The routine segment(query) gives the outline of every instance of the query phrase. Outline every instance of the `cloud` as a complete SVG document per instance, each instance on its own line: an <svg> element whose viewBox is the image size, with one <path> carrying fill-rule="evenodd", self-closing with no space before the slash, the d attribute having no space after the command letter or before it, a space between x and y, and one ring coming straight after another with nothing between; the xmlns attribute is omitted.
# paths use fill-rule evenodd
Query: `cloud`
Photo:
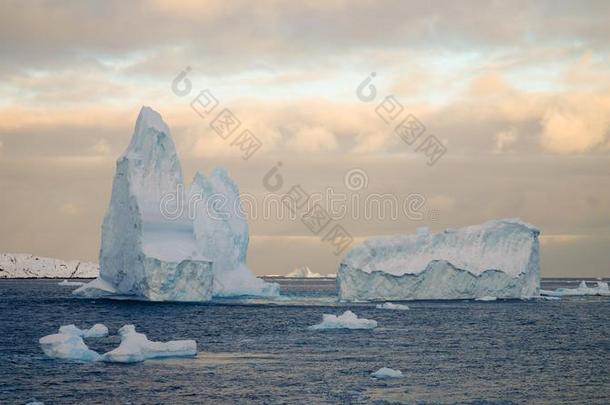
<svg viewBox="0 0 610 405"><path fill-rule="evenodd" d="M515 128L510 128L510 129L502 131L496 134L496 143L495 152L500 153L505 151L509 149L511 145L513 145L517 140L518 136Z"/></svg>
<svg viewBox="0 0 610 405"><path fill-rule="evenodd" d="M337 148L337 141L335 135L324 127L305 127L303 128L298 128L296 132L288 142L288 148L295 151L306 152L316 152L334 150Z"/></svg>
<svg viewBox="0 0 610 405"><path fill-rule="evenodd" d="M594 94L568 94L549 107L542 121L541 145L546 151L563 154L588 152L602 146L607 142L610 128L610 96L602 96Z"/></svg>

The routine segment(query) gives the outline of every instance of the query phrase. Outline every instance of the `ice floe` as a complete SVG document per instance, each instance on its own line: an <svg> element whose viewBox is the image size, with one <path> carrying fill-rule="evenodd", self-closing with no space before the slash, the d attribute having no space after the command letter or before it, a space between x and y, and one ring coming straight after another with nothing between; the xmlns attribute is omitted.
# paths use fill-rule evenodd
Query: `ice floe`
<svg viewBox="0 0 610 405"><path fill-rule="evenodd" d="M321 323L309 327L310 330L346 329L372 329L378 326L376 321L363 318L359 318L356 314L348 310L343 313L344 314L338 316L330 314L323 314L323 318Z"/></svg>
<svg viewBox="0 0 610 405"><path fill-rule="evenodd" d="M383 367L371 374L371 376L372 376L379 379L392 378L400 378L404 376L400 370L395 370L387 367Z"/></svg>
<svg viewBox="0 0 610 405"><path fill-rule="evenodd" d="M146 335L135 331L135 325L125 325L118 330L121 340L121 344L117 348L102 355L100 361L110 362L127 363L140 362L149 359L168 357L188 357L195 356L197 352L197 345L195 340L179 340L164 342L149 341Z"/></svg>
<svg viewBox="0 0 610 405"><path fill-rule="evenodd" d="M402 304L396 304L389 302L388 302L381 304L377 304L376 307L378 309L401 310L409 310L409 306Z"/></svg>
<svg viewBox="0 0 610 405"><path fill-rule="evenodd" d="M73 325L60 326L58 333L42 337L39 342L44 353L51 358L71 360L83 362L93 362L98 361L124 363L140 362L148 359L168 357L188 357L195 356L197 352L197 345L195 340L179 340L164 342L149 341L145 334L137 332L134 325L125 325L118 330L121 342L117 348L102 355L88 348L83 338L98 338L108 336L108 328L102 324L97 324L89 329L81 329Z"/></svg>

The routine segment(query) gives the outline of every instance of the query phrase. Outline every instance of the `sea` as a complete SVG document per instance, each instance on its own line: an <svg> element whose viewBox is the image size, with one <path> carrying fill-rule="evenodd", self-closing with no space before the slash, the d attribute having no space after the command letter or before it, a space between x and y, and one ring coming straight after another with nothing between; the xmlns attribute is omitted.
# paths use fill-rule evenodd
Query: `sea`
<svg viewBox="0 0 610 405"><path fill-rule="evenodd" d="M198 304L76 299L70 293L76 287L58 285L59 280L0 280L0 404L25 404L34 400L48 404L495 404L610 404L610 297L565 297L558 301L535 300L461 301L422 301L405 303L411 308L405 311L377 309L373 303L338 304L336 282L331 279L272 279L281 284L282 298L274 300L256 299L227 299ZM195 358L152 360L134 364L80 363L46 358L37 341L68 323L83 328L102 322L110 328L110 337L86 340L90 348L102 353L118 346L117 328L130 323L152 340L196 339L199 350ZM378 321L378 327L372 330L311 331L307 327L320 322L323 314L340 314L349 309L361 317ZM403 378L378 380L370 375L383 366L402 371ZM577 287L579 279L543 279L542 288Z"/></svg>

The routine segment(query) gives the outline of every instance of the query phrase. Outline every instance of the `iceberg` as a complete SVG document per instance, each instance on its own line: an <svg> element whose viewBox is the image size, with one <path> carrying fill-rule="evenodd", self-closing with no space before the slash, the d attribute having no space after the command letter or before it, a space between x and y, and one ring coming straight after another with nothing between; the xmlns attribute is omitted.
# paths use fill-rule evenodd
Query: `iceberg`
<svg viewBox="0 0 610 405"><path fill-rule="evenodd" d="M209 301L213 296L242 295L279 295L279 285L256 278L245 266L248 241L248 224L231 209L239 199L239 191L224 169L217 169L208 180L201 172L197 174L189 190L185 193L181 167L168 127L157 112L148 107L143 107L138 117L130 144L117 163L109 208L103 222L100 252L100 273L98 278L74 291L75 295L88 298L128 298L155 301L175 301L198 302ZM209 209L211 200L224 202L229 208L229 212L218 218L218 212ZM192 214L191 198L199 191L203 200ZM185 197L189 197L187 210L185 210Z"/></svg>
<svg viewBox="0 0 610 405"><path fill-rule="evenodd" d="M379 379L390 378L399 378L403 377L403 375L401 371L385 367L383 367L371 374L371 376L372 376Z"/></svg>
<svg viewBox="0 0 610 405"><path fill-rule="evenodd" d="M330 314L323 314L323 318L321 323L309 327L310 330L347 329L373 329L377 327L377 323L376 321L363 318L358 318L356 314L351 311L347 310L343 314L338 316Z"/></svg>
<svg viewBox="0 0 610 405"><path fill-rule="evenodd" d="M500 298L538 297L540 282L538 228L517 219L503 219L458 229L449 229L436 234L430 234L427 228L420 228L415 235L384 236L371 238L348 251L340 264L337 277L339 290L339 300L344 301L370 301L436 299L472 299L488 296Z"/></svg>
<svg viewBox="0 0 610 405"><path fill-rule="evenodd" d="M307 265L302 267L296 268L296 269L286 275L285 277L290 278L318 278L325 277L319 273L312 272Z"/></svg>
<svg viewBox="0 0 610 405"><path fill-rule="evenodd" d="M106 326L102 324L97 324L89 329L82 330L73 325L66 325L59 328L59 333L48 335L39 339L39 343L43 351L48 357L60 359L88 362L98 361L101 357L98 353L88 348L83 339L84 338L103 337L108 335L108 330Z"/></svg>
<svg viewBox="0 0 610 405"><path fill-rule="evenodd" d="M134 325L125 325L118 330L121 340L119 347L106 353L98 359L105 362L129 363L140 362L149 359L169 357L188 357L195 356L197 352L196 340L178 340L166 342L156 342L148 340L145 334L137 332Z"/></svg>
<svg viewBox="0 0 610 405"><path fill-rule="evenodd" d="M389 302L388 302L381 304L377 304L376 307L378 309L399 310L409 310L409 306L401 304L396 304Z"/></svg>
<svg viewBox="0 0 610 405"><path fill-rule="evenodd" d="M580 282L578 287L573 289L567 288L560 288L554 291L550 290L540 290L540 296L552 297L575 296L610 296L610 290L609 286L607 282L599 281L596 282L596 287L589 287L584 280Z"/></svg>

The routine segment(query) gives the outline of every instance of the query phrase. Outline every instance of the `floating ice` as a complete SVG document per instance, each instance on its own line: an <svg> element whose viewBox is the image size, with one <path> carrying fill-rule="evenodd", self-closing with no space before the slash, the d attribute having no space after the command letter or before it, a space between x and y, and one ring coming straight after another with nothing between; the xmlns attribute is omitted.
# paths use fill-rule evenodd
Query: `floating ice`
<svg viewBox="0 0 610 405"><path fill-rule="evenodd" d="M70 281L69 281L65 279L64 280L58 283L58 285L63 286L81 286L87 283L82 282Z"/></svg>
<svg viewBox="0 0 610 405"><path fill-rule="evenodd" d="M399 378L403 377L403 375L401 371L385 367L383 367L371 374L371 376L372 376L379 379L390 378Z"/></svg>
<svg viewBox="0 0 610 405"><path fill-rule="evenodd" d="M296 269L286 275L287 278L319 278L324 277L319 273L312 272L308 266L304 266L302 267L296 268Z"/></svg>
<svg viewBox="0 0 610 405"><path fill-rule="evenodd" d="M479 297L474 300L476 301L496 301L497 299L497 297L491 296L482 296L484 297Z"/></svg>
<svg viewBox="0 0 610 405"><path fill-rule="evenodd" d="M164 342L159 342L149 341L145 334L136 332L134 325L125 325L118 330L121 340L121 344L117 348L102 355L100 361L110 362L127 363L140 362L149 359L168 357L186 357L195 356L197 352L196 340L180 340Z"/></svg>
<svg viewBox="0 0 610 405"><path fill-rule="evenodd" d="M108 336L109 331L105 325L101 324L96 324L92 327L88 329L80 329L71 323L70 325L61 326L59 329L59 333L76 335L85 338L98 338Z"/></svg>
<svg viewBox="0 0 610 405"><path fill-rule="evenodd" d="M389 302L388 302L381 304L377 304L376 307L378 309L401 310L409 310L409 306L402 304L396 304Z"/></svg>
<svg viewBox="0 0 610 405"><path fill-rule="evenodd" d="M358 318L356 314L348 310L339 316L328 314L323 314L323 319L321 323L309 327L310 330L344 329L372 329L377 327L377 322L373 320L369 320L364 318Z"/></svg>
<svg viewBox="0 0 610 405"><path fill-rule="evenodd" d="M44 353L48 356L52 358L64 359L85 362L90 362L99 360L100 356L97 352L90 350L82 338L103 337L108 334L108 329L102 324L95 324L92 328L82 330L73 325L66 325L59 328L59 333L45 336L39 339L39 343Z"/></svg>
<svg viewBox="0 0 610 405"><path fill-rule="evenodd" d="M279 295L279 285L256 278L245 266L248 243L248 226L239 209L239 189L223 169L216 169L209 178L198 172L189 190L185 192L180 163L168 128L159 114L148 107L143 107L138 117L131 143L117 162L110 205L102 226L102 239L100 251L100 278L74 291L76 295L91 298L115 297L120 298L130 297L155 301L209 301L213 296L248 295Z"/></svg>
<svg viewBox="0 0 610 405"><path fill-rule="evenodd" d="M433 235L421 227L415 235L386 236L371 238L350 250L342 260L338 273L339 297L341 301L379 300L456 299L470 299L486 296L502 298L519 298L523 296L537 296L539 288L539 254L538 229L517 219L504 219L454 230L449 229Z"/></svg>
<svg viewBox="0 0 610 405"><path fill-rule="evenodd" d="M610 290L607 282L599 281L596 282L596 287L589 287L584 280L580 282L578 287L573 289L567 288L560 288L554 291L550 290L540 290L540 295L543 296L555 297L572 296L610 296Z"/></svg>

